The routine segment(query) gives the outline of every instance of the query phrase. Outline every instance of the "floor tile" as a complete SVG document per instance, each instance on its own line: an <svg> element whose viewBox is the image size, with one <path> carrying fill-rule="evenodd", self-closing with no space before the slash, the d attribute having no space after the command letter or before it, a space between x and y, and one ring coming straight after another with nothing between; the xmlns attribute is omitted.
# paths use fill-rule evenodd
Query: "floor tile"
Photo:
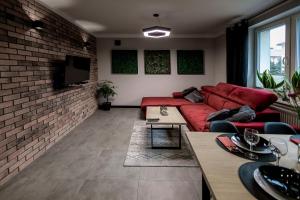
<svg viewBox="0 0 300 200"><path fill-rule="evenodd" d="M105 179L87 180L83 185L80 190L78 194L79 199L82 200L90 200L94 199L101 200L136 200L137 198L138 181L123 179L115 178L117 179Z"/></svg>
<svg viewBox="0 0 300 200"><path fill-rule="evenodd" d="M140 181L139 183L138 198L140 200L151 200L155 199L164 200L196 200L200 198L192 182L186 181Z"/></svg>
<svg viewBox="0 0 300 200"><path fill-rule="evenodd" d="M201 174L199 168L181 167L123 167L133 127L134 121L139 119L140 114L140 110L135 108L113 108L110 112L98 111L77 127L70 133L57 143L43 155L4 185L0 187L0 199L11 200L108 200L141 200L154 199L159 200L178 199L191 200L198 199L201 195Z"/></svg>

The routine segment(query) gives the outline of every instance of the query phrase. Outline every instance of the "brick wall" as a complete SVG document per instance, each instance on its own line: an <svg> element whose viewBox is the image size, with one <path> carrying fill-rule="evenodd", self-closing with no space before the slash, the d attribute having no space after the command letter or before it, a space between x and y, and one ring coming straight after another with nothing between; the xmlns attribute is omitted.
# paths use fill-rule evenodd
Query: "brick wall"
<svg viewBox="0 0 300 200"><path fill-rule="evenodd" d="M54 144L95 111L97 106L94 96L95 84L97 80L96 47L96 39L79 28L41 5L34 0L0 0L0 186L40 156ZM57 90L52 89L54 71L59 65L55 64L65 60L65 55L74 55L88 57L92 59L90 78L90 82L80 87ZM45 26L44 30L36 30L31 27L31 20L40 20L44 22ZM86 40L92 45L84 49L82 44Z"/></svg>

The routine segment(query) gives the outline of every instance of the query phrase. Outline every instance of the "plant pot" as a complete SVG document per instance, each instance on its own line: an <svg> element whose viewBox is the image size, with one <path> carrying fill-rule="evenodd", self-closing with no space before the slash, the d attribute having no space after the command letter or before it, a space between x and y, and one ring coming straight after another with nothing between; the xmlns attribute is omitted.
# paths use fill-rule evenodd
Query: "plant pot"
<svg viewBox="0 0 300 200"><path fill-rule="evenodd" d="M295 95L296 94L300 94L300 88L294 88Z"/></svg>
<svg viewBox="0 0 300 200"><path fill-rule="evenodd" d="M111 108L111 102L105 102L101 104L100 108L105 111L109 111Z"/></svg>

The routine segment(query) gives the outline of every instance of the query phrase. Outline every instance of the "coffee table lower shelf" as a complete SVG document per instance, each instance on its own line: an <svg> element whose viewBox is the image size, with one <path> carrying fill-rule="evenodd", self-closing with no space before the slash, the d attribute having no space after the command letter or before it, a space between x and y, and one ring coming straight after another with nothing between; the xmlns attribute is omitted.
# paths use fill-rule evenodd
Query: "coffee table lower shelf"
<svg viewBox="0 0 300 200"><path fill-rule="evenodd" d="M178 125L179 133L179 142L178 146L154 146L153 137L154 133L153 135L153 129L155 129L153 126L153 124L150 124L151 141L151 148L154 149L181 149L181 136L182 138L181 130L181 126L183 125ZM172 125L172 129L174 129L174 125ZM162 128L158 128L156 129L161 129Z"/></svg>

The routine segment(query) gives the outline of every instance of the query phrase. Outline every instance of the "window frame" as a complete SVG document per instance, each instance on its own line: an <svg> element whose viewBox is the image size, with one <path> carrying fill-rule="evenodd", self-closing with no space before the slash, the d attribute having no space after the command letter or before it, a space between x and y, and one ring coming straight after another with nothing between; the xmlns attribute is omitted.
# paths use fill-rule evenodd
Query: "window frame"
<svg viewBox="0 0 300 200"><path fill-rule="evenodd" d="M259 44L259 33L263 31L268 30L284 25L286 26L285 45L285 77L289 79L291 78L291 73L292 71L290 65L291 61L291 39L291 16L289 16L266 24L255 28L253 33L254 35L254 57L254 73L255 71L254 78L254 87L259 87L257 84L258 78L256 74L258 67L260 52L258 42ZM300 17L300 12L299 15Z"/></svg>
<svg viewBox="0 0 300 200"><path fill-rule="evenodd" d="M291 29L290 27L291 33L291 62L290 60L291 66L291 72L290 76L292 76L293 72L294 74L296 70L300 66L296 66L297 62L297 26L297 19L298 17L300 21L300 13L297 13L290 16L291 20ZM300 46L300 41L299 44ZM300 68L299 69L300 71ZM290 78L291 80L291 77Z"/></svg>

